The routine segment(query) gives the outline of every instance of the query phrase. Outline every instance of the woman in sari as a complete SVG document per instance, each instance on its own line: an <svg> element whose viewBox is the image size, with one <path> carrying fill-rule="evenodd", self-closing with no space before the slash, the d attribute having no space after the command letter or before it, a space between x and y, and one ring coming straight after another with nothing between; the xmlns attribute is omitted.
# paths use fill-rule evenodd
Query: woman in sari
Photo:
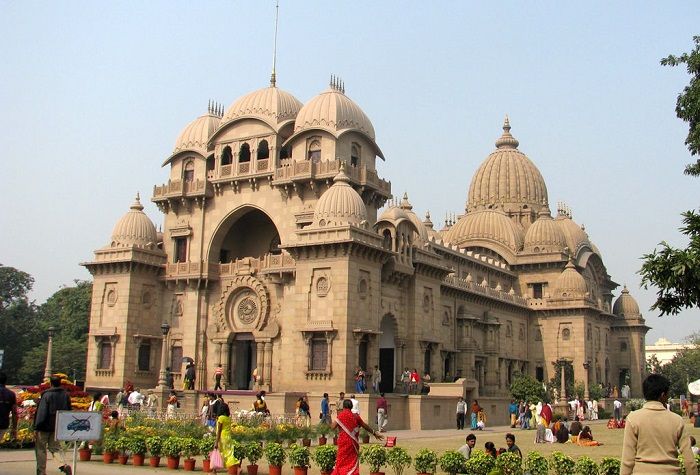
<svg viewBox="0 0 700 475"><path fill-rule="evenodd" d="M346 399L342 402L343 410L338 413L337 418L331 425L331 429L335 430L339 430L338 441L338 450L336 458L336 463L332 475L359 475L359 442L358 438L360 426L372 434L379 440L383 440L383 436L375 431L364 422L359 415L351 412L352 406L352 402Z"/></svg>
<svg viewBox="0 0 700 475"><path fill-rule="evenodd" d="M598 446L603 444L593 439L591 430L589 426L585 426L579 435L577 442L578 446Z"/></svg>
<svg viewBox="0 0 700 475"><path fill-rule="evenodd" d="M239 460L234 456L231 432L231 425L230 410L227 404L224 404L220 410L220 414L217 419L216 426L216 440L214 448L219 450L223 461L226 468L238 464ZM216 474L216 468L212 471Z"/></svg>
<svg viewBox="0 0 700 475"><path fill-rule="evenodd" d="M471 429L473 430L477 430L478 428L478 413L483 410L482 409L479 405L477 400L474 400L471 407Z"/></svg>

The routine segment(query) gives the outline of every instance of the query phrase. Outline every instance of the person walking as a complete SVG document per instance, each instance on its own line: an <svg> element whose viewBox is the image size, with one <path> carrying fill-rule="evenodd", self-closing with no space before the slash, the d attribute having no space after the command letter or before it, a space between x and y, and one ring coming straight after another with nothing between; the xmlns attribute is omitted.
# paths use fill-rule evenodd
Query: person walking
<svg viewBox="0 0 700 475"><path fill-rule="evenodd" d="M320 422L324 424L330 425L332 421L331 422L330 409L330 405L328 393L323 393L323 398L322 396L321 403Z"/></svg>
<svg viewBox="0 0 700 475"><path fill-rule="evenodd" d="M196 377L195 364L191 362L189 362L186 368L184 379L184 390L193 390Z"/></svg>
<svg viewBox="0 0 700 475"><path fill-rule="evenodd" d="M377 422L377 426L380 432L386 432L386 427L388 423L388 404L385 398L385 393L380 393L380 397L376 400Z"/></svg>
<svg viewBox="0 0 700 475"><path fill-rule="evenodd" d="M473 430L477 430L478 428L478 415L481 410L482 410L478 403L478 400L474 400L471 407L471 429Z"/></svg>
<svg viewBox="0 0 700 475"><path fill-rule="evenodd" d="M463 397L459 397L456 408L456 421L458 430L463 430L464 428L466 416L467 409L467 405Z"/></svg>
<svg viewBox="0 0 700 475"><path fill-rule="evenodd" d="M615 399L613 403L613 407L614 417L616 421L617 421L621 420L622 416L621 417L622 408L622 404L619 400Z"/></svg>
<svg viewBox="0 0 700 475"><path fill-rule="evenodd" d="M222 364L218 364L215 370L214 376L215 382L214 391L221 390L222 390L221 380L222 380L223 373L223 369Z"/></svg>
<svg viewBox="0 0 700 475"><path fill-rule="evenodd" d="M683 457L685 472L690 475L698 472L687 431L682 417L665 409L669 397L670 381L662 375L650 374L644 381L642 387L646 402L641 409L631 412L627 417L624 433L620 475L652 473L657 474L679 474L678 458L679 452Z"/></svg>
<svg viewBox="0 0 700 475"><path fill-rule="evenodd" d="M372 384L372 388L374 393L379 393L379 389L382 379L382 374L380 369L377 364L374 367L374 371L371 377Z"/></svg>
<svg viewBox="0 0 700 475"><path fill-rule="evenodd" d="M336 407L335 405L336 410L336 414L338 414L342 411L343 407L343 402L345 399L345 393L340 391L338 400L336 402Z"/></svg>
<svg viewBox="0 0 700 475"><path fill-rule="evenodd" d="M514 399L511 399L510 405L509 406L510 424L511 428L515 428L519 409L518 410L518 405Z"/></svg>
<svg viewBox="0 0 700 475"><path fill-rule="evenodd" d="M53 375L50 379L50 388L43 393L40 399L36 410L34 422L35 440L36 471L37 475L46 475L47 448L53 454L58 452L62 465L58 469L69 475L73 472L70 465L66 464L65 457L62 447L55 437L56 413L62 410L70 411L72 408L69 394L61 387L61 378Z"/></svg>
<svg viewBox="0 0 700 475"><path fill-rule="evenodd" d="M0 440L2 440L10 425L10 418L12 427L10 434L10 439L13 440L17 438L17 425L18 421L17 412L17 400L14 392L6 388L7 376L4 372L0 372Z"/></svg>
<svg viewBox="0 0 700 475"><path fill-rule="evenodd" d="M339 430L338 441L338 450L336 458L336 463L332 475L359 475L359 429L363 428L380 440L384 439L380 433L375 431L363 421L359 415L351 411L353 406L351 400L343 400L343 408L331 426L332 430Z"/></svg>

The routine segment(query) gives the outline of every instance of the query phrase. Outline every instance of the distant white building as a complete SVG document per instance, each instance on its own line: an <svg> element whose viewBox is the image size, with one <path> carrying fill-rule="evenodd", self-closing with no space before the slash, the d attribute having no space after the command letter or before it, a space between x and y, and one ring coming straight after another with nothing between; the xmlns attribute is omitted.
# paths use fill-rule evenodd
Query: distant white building
<svg viewBox="0 0 700 475"><path fill-rule="evenodd" d="M672 343L668 339L661 337L654 344L645 346L645 350L647 358L651 358L654 354L662 365L670 362L673 358L680 350L693 346L688 344Z"/></svg>

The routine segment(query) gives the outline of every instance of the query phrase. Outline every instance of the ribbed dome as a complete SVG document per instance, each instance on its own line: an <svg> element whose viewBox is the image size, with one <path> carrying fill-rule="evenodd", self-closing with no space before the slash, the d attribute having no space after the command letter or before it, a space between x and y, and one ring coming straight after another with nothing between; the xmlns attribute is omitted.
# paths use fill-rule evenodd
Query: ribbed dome
<svg viewBox="0 0 700 475"><path fill-rule="evenodd" d="M500 210L481 210L468 213L460 218L449 230L445 236L445 240L454 245L461 247L467 247L470 240L480 239L493 241L501 244L516 252L522 249L524 237L523 238L524 231L517 225Z"/></svg>
<svg viewBox="0 0 700 475"><path fill-rule="evenodd" d="M314 213L314 224L318 226L330 226L350 224L358 225L363 221L367 221L367 209L361 197L349 184L350 180L344 171L345 167L343 161L339 172L334 179L334 183L326 192L322 194L316 205Z"/></svg>
<svg viewBox="0 0 700 475"><path fill-rule="evenodd" d="M403 220L409 220L409 218L405 211L398 206L392 205L384 210L380 216L379 215L378 221L387 221L397 224Z"/></svg>
<svg viewBox="0 0 700 475"><path fill-rule="evenodd" d="M404 193L403 197L400 203L400 207L406 214L408 218L414 225L416 229L421 240L426 241L428 240L428 232L424 224L418 217L414 211L413 213L413 208L408 199L407 193Z"/></svg>
<svg viewBox="0 0 700 475"><path fill-rule="evenodd" d="M618 316L624 318L637 317L641 316L639 307L635 299L630 294L626 286L624 286L620 296L615 300L613 307L613 313Z"/></svg>
<svg viewBox="0 0 700 475"><path fill-rule="evenodd" d="M215 113L210 112L192 121L186 126L177 138L173 152L175 154L185 150L194 150L204 155L206 151L209 138L218 127L221 119Z"/></svg>
<svg viewBox="0 0 700 475"><path fill-rule="evenodd" d="M574 256L578 254L579 249L585 246L591 247L590 242L586 234L577 223L574 222L570 217L565 214L559 214L554 221L554 222L561 230L565 236L567 245Z"/></svg>
<svg viewBox="0 0 700 475"><path fill-rule="evenodd" d="M139 196L137 193L135 201L130 207L130 210L118 221L113 229L111 240L111 247L128 247L155 248L158 241L157 231L153 223L143 211L143 206L141 205Z"/></svg>
<svg viewBox="0 0 700 475"><path fill-rule="evenodd" d="M548 210L541 210L538 218L527 230L524 241L524 250L527 252L547 252L562 251L567 245L566 237L562 231L555 223Z"/></svg>
<svg viewBox="0 0 700 475"><path fill-rule="evenodd" d="M558 278L554 287L554 297L559 298L565 298L569 297L578 298L582 298L586 296L588 290L586 282L583 276L579 273L571 260L569 261Z"/></svg>
<svg viewBox="0 0 700 475"><path fill-rule="evenodd" d="M500 207L507 212L522 210L524 205L537 212L543 207L548 207L548 199L546 185L537 167L521 152L517 148L519 143L510 133L511 128L507 116L503 127L504 133L496 142L497 150L490 154L473 176L468 193L467 211Z"/></svg>
<svg viewBox="0 0 700 475"><path fill-rule="evenodd" d="M221 122L224 124L235 119L246 117L257 118L267 123L277 130L279 125L294 119L302 107L302 103L292 95L274 86L270 86L250 93L236 100L226 111Z"/></svg>
<svg viewBox="0 0 700 475"><path fill-rule="evenodd" d="M373 141L375 140L375 131L369 119L356 103L345 95L341 85L333 81L330 88L313 98L301 108L296 118L294 134L309 129L325 129L337 137L340 131L348 130L355 130L367 136Z"/></svg>

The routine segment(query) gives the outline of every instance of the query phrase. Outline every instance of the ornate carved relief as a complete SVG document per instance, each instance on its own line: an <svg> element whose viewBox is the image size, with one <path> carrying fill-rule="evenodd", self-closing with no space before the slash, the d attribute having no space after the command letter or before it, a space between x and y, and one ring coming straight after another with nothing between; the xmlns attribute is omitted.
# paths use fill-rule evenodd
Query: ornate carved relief
<svg viewBox="0 0 700 475"><path fill-rule="evenodd" d="M322 297L327 295L330 289L330 281L326 276L322 276L317 279L316 284L316 292L319 297Z"/></svg>
<svg viewBox="0 0 700 475"><path fill-rule="evenodd" d="M266 286L255 277L249 275L236 277L225 284L215 310L215 323L207 330L212 338L215 334L233 331L254 331L263 329L268 321L270 302Z"/></svg>

